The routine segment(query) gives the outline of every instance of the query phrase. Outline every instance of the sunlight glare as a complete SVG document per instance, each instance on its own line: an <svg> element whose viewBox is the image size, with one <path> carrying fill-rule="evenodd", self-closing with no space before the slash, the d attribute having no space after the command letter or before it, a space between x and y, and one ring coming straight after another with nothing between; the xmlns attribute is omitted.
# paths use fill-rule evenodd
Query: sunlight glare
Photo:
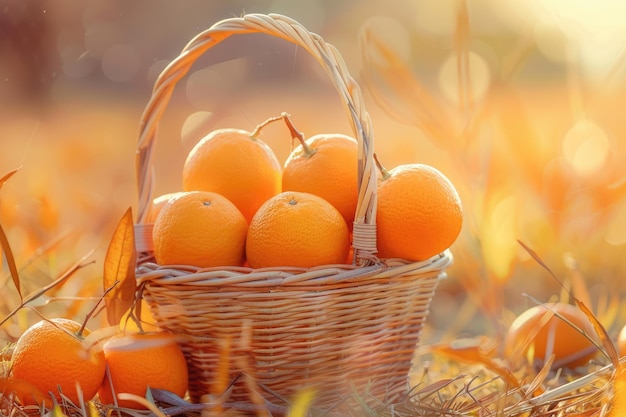
<svg viewBox="0 0 626 417"><path fill-rule="evenodd" d="M609 224L608 230L606 235L605 240L608 244L616 246L626 244L626 203L623 203L616 207L615 213Z"/></svg>
<svg viewBox="0 0 626 417"><path fill-rule="evenodd" d="M468 89L472 101L478 101L482 99L488 91L491 80L491 71L485 59L477 53L469 51L469 84ZM454 103L460 104L459 89L459 76L457 66L458 58L456 53L452 53L442 65L439 71L438 78L439 85L446 97Z"/></svg>
<svg viewBox="0 0 626 417"><path fill-rule="evenodd" d="M583 119L576 122L566 133L562 143L562 150L566 160L580 175L590 175L602 168L609 155L610 149L610 144L606 134L601 128L591 121Z"/></svg>
<svg viewBox="0 0 626 417"><path fill-rule="evenodd" d="M485 231L480 235L484 237L483 244L485 259L490 271L501 281L505 281L510 275L512 262L517 252L517 243L515 237L518 233L518 218L517 214L519 205L514 195L509 195L501 198L493 203L484 225Z"/></svg>
<svg viewBox="0 0 626 417"><path fill-rule="evenodd" d="M373 36L376 42L380 42L381 46L392 53L404 62L409 62L411 55L411 46L410 35L404 26L397 20L389 17L375 16L367 20L362 26L360 30L362 35ZM367 52L375 65L384 67L388 64L388 60L379 52L379 48L371 47Z"/></svg>
<svg viewBox="0 0 626 417"><path fill-rule="evenodd" d="M626 2L619 0L600 0L591 2L586 0L521 0L515 2L498 2L502 15L512 20L515 25L527 26L534 31L534 40L541 51L549 58L559 62L575 60L581 64L586 76L602 80L623 53L623 46L626 39L626 25L623 18L626 13ZM506 3L502 7L499 3Z"/></svg>
<svg viewBox="0 0 626 417"><path fill-rule="evenodd" d="M183 144L195 144L199 139L205 130L203 128L204 124L212 117L212 113L207 111L198 111L188 116L183 124L181 135L181 137Z"/></svg>
<svg viewBox="0 0 626 417"><path fill-rule="evenodd" d="M412 3L415 9L415 22L418 29L424 32L436 35L449 37L453 36L455 29L458 3L453 1L416 1Z"/></svg>
<svg viewBox="0 0 626 417"><path fill-rule="evenodd" d="M237 89L247 77L246 74L247 69L246 60L242 58L238 58L195 71L189 75L185 85L186 95L190 103L197 108L204 108L208 106L218 107L224 105L224 101L228 99Z"/></svg>
<svg viewBox="0 0 626 417"><path fill-rule="evenodd" d="M540 0L539 2L545 13L551 15L556 19L558 26L564 30L569 36L575 39L586 39L593 38L597 39L610 37L616 34L626 35L626 28L623 17L626 12L626 3L621 0L600 0L592 2L587 0Z"/></svg>

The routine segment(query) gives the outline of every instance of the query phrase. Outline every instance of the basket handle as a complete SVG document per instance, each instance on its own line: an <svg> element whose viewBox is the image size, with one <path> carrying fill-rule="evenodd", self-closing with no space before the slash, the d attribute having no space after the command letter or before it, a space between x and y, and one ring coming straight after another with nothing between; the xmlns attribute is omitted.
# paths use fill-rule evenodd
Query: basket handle
<svg viewBox="0 0 626 417"><path fill-rule="evenodd" d="M155 83L151 97L141 117L138 147L136 158L138 189L138 219L135 227L137 242L151 241L151 225L145 223L152 199L154 185L153 149L158 123L167 106L177 82L185 76L195 61L209 49L235 34L264 33L289 41L303 48L318 61L333 83L348 114L352 129L358 142L358 166L359 190L353 230L353 244L356 265L374 263L376 250L376 169L373 158L373 134L370 117L364 106L362 94L359 86L349 74L345 63L335 47L325 42L319 35L309 32L298 22L288 17L277 14L249 14L238 18L231 18L220 21L197 35L185 46L181 52L161 73ZM138 250L143 251L139 243Z"/></svg>

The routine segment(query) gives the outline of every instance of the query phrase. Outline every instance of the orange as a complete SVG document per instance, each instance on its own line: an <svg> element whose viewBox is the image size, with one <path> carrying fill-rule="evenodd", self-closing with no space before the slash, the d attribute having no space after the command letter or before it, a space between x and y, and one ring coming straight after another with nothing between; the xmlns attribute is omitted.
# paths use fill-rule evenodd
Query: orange
<svg viewBox="0 0 626 417"><path fill-rule="evenodd" d="M267 199L281 191L281 166L271 148L252 133L239 129L220 129L212 132L197 143L187 156L183 169L183 191L189 191L198 190L216 192L226 197L238 207L248 222L257 210Z"/></svg>
<svg viewBox="0 0 626 417"><path fill-rule="evenodd" d="M563 317L577 327L585 331L587 335L595 335L593 327L583 312L571 304L560 302L533 306L518 316L509 327L506 337L506 345L507 356L512 357L519 351L524 357L530 357L541 367L553 353L554 357L553 368L566 367L575 367L584 365L596 354L597 350L593 343L568 323L561 319L557 314Z"/></svg>
<svg viewBox="0 0 626 417"><path fill-rule="evenodd" d="M145 397L148 388L166 390L171 392L181 397L185 395L188 385L188 369L184 355L175 338L172 334L164 332L150 333L120 334L110 339L104 344L104 355L108 369L98 393L100 401L105 404L115 404L113 394L127 393ZM140 403L134 401L117 399L117 403L120 407L129 408L144 408Z"/></svg>
<svg viewBox="0 0 626 417"><path fill-rule="evenodd" d="M283 167L282 187L283 191L295 191L311 193L320 196L332 204L341 213L350 229L353 223L358 197L358 174L357 170L358 158L358 144L354 138L340 134L321 134L313 136L305 141L301 136L297 136L301 142L289 155Z"/></svg>
<svg viewBox="0 0 626 417"><path fill-rule="evenodd" d="M83 400L88 401L93 398L102 382L105 371L104 353L95 347L88 349L83 342L83 337L91 333L86 329L79 335L81 324L69 319L55 318L48 321L43 320L29 327L20 337L16 343L12 358L13 362L10 377L21 403L27 405L44 403L48 407L52 407L52 402L48 392L54 393L58 401L62 401L59 390L77 406L81 403L75 384L80 384Z"/></svg>
<svg viewBox="0 0 626 417"><path fill-rule="evenodd" d="M163 207L153 226L154 257L157 263L163 265L188 265L200 267L225 266L243 266L245 254L245 242L248 225L244 217L234 204L224 197L216 193L196 191L181 193L178 197L170 199Z"/></svg>
<svg viewBox="0 0 626 417"><path fill-rule="evenodd" d="M313 194L297 192L284 192L271 198L258 209L249 226L246 244L246 252L249 265L253 268L284 266L309 267L320 265L345 263L347 258L350 245L348 228L342 216L329 202Z"/></svg>
<svg viewBox="0 0 626 417"><path fill-rule="evenodd" d="M401 258L413 261L425 260L440 253L449 248L459 235L462 225L462 208L460 198L453 184L436 168L422 164L408 164L399 166L389 171L382 169L383 175L377 188L378 195L376 220L377 226L377 242L378 256L382 258Z"/></svg>
<svg viewBox="0 0 626 417"><path fill-rule="evenodd" d="M146 223L154 223L160 212L162 208L169 200L178 196L182 193L180 192L172 192L170 193L163 194L153 199L151 206L150 205L148 215Z"/></svg>

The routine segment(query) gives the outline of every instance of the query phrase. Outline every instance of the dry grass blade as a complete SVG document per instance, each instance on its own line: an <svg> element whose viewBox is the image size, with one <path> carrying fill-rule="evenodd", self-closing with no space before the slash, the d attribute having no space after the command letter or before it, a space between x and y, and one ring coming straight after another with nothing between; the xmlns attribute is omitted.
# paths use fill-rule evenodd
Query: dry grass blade
<svg viewBox="0 0 626 417"><path fill-rule="evenodd" d="M5 232L0 224L0 247L1 247L7 262L8 267L14 284L19 295L21 302L23 299L21 292L21 287L18 273L14 257L13 258L12 250ZM0 189L5 184L7 180L11 178L19 169L19 168L9 172L3 176L0 180Z"/></svg>
<svg viewBox="0 0 626 417"><path fill-rule="evenodd" d="M572 381L561 385L544 393L513 405L506 409L506 415L518 415L532 409L574 398L585 399L587 409L591 408L593 404L591 400L599 395L606 399L606 394L605 390L609 386L614 373L612 365L608 365L596 371Z"/></svg>
<svg viewBox="0 0 626 417"><path fill-rule="evenodd" d="M289 408L288 417L306 417L308 414L313 400L315 396L315 390L311 389L304 389L296 394L295 398Z"/></svg>
<svg viewBox="0 0 626 417"><path fill-rule="evenodd" d="M463 112L471 111L473 107L473 98L470 89L470 72L469 55L471 35L470 31L469 16L466 2L462 0L459 3L459 9L456 18L454 41L457 57L458 90L460 109Z"/></svg>
<svg viewBox="0 0 626 417"><path fill-rule="evenodd" d="M572 296L573 299L577 307L582 311L593 326L596 333L602 344L601 346L587 334L564 317L557 313L555 313L559 318L567 323L589 339L609 360L611 360L616 370L621 371L621 365L615 345L612 341L605 328L593 313L582 301L577 298ZM553 272L533 250L525 244L518 240L520 244L529 254L536 261L564 288L562 283Z"/></svg>
<svg viewBox="0 0 626 417"><path fill-rule="evenodd" d="M166 417L166 415L152 402L148 400L143 397L133 394L127 393L119 393L117 397L121 400L127 400L134 401L148 409L158 417Z"/></svg>
<svg viewBox="0 0 626 417"><path fill-rule="evenodd" d="M20 168L18 168L11 171L6 174L1 178L0 179L0 187L1 189L5 182L14 175L19 169Z"/></svg>
<svg viewBox="0 0 626 417"><path fill-rule="evenodd" d="M616 373L613 383L613 402L611 411L606 415L609 417L621 417L626 415L626 374L623 369Z"/></svg>
<svg viewBox="0 0 626 417"><path fill-rule="evenodd" d="M1 326L21 309L34 301L53 288L59 286L81 269L94 262L85 262L87 258L92 255L92 251L90 251L77 262L71 266L61 275L51 283L32 293L22 300L22 302L10 313L0 321L0 326Z"/></svg>
<svg viewBox="0 0 626 417"><path fill-rule="evenodd" d="M621 373L622 369L618 354L615 345L604 327L593 313L586 305L576 298L574 300L579 309L584 313L592 324L597 335L602 343L602 347L606 350L602 351L611 361L618 373Z"/></svg>
<svg viewBox="0 0 626 417"><path fill-rule="evenodd" d="M419 81L403 61L370 30L366 29L361 39L361 49L364 62L365 80L368 87L377 100L377 102L388 114L399 122L417 126L429 134L430 138L437 139L453 138L457 135L452 131L446 109ZM373 57L376 53L384 59L384 65L378 64ZM384 86L391 93L383 92L380 85ZM406 116L406 108L411 114Z"/></svg>
<svg viewBox="0 0 626 417"><path fill-rule="evenodd" d="M561 281L556 275L539 256L536 252L527 245L520 240L518 240L518 242L534 260L550 274L553 279L555 279L563 288L563 285Z"/></svg>
<svg viewBox="0 0 626 417"><path fill-rule="evenodd" d="M23 300L19 276L12 250L5 232L0 224L0 245L8 266L12 279L21 301ZM0 189L5 184L7 180L11 178L19 169L19 168L9 172L3 176L0 180Z"/></svg>
<svg viewBox="0 0 626 417"><path fill-rule="evenodd" d="M578 263L572 256L566 256L565 264L570 273L569 274L569 280L572 286L572 291L575 295L575 298L579 300L583 303L590 308L592 308L591 297L583 276L579 268Z"/></svg>
<svg viewBox="0 0 626 417"><path fill-rule="evenodd" d="M0 247L2 248L2 252L6 260L10 273L13 282L20 298L20 301L23 301L23 297L21 292L21 288L19 275L14 256L13 255L11 247L5 232L0 224Z"/></svg>
<svg viewBox="0 0 626 417"><path fill-rule="evenodd" d="M223 412L222 403L225 401L230 383L229 379L231 360L232 337L228 337L217 341L220 347L219 353L220 358L213 383L214 385L213 392L220 396L215 399L216 404L214 408L214 412Z"/></svg>
<svg viewBox="0 0 626 417"><path fill-rule="evenodd" d="M52 409L50 413L50 416L53 417L67 417L67 415L62 409L60 405L56 404Z"/></svg>
<svg viewBox="0 0 626 417"><path fill-rule="evenodd" d="M428 348L432 351L446 356L451 359L462 362L482 365L498 375L510 386L517 388L521 386L520 382L508 368L500 364L491 356L493 352L484 348L485 347L478 344L469 346L455 347L447 345L434 345Z"/></svg>
<svg viewBox="0 0 626 417"><path fill-rule="evenodd" d="M259 407L256 413L257 417L265 417L270 415L270 412L264 408L265 404L265 400L261 394L261 389L254 375L252 367L249 362L249 355L238 355L235 359L238 368L242 370L242 374L249 396L250 402L254 405ZM245 322L241 330L242 335L240 339L241 346L238 346L241 352L247 352L251 350L250 342L252 329L249 323Z"/></svg>
<svg viewBox="0 0 626 417"><path fill-rule="evenodd" d="M444 379L435 382L421 389L414 392L412 396L422 401L432 395L440 391L444 388L464 377L462 374L454 378Z"/></svg>
<svg viewBox="0 0 626 417"><path fill-rule="evenodd" d="M549 374L554 362L554 355L551 355L545 362L542 368L531 382L531 383L524 387L525 398L532 398L543 393L545 391L543 385L545 381Z"/></svg>
<svg viewBox="0 0 626 417"><path fill-rule="evenodd" d="M113 288L105 298L105 304L107 312L107 318L110 325L118 325L125 312L132 306L136 289L135 276L136 254L134 232L134 226L131 207L129 208L118 223L108 247L104 262L104 269L103 282L105 291L111 288Z"/></svg>

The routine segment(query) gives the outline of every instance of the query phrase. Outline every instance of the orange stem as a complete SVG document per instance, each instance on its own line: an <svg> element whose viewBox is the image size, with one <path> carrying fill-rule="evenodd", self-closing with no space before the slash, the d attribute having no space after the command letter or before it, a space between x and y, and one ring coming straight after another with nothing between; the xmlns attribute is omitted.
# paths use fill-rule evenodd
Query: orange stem
<svg viewBox="0 0 626 417"><path fill-rule="evenodd" d="M387 169L383 167L378 158L376 154L374 153L373 157L376 165L382 175L382 180L384 180L388 179L391 175Z"/></svg>
<svg viewBox="0 0 626 417"><path fill-rule="evenodd" d="M263 128L269 124L279 120L283 119L285 113L283 113L279 116L270 117L263 122L257 125L254 129L250 134L251 139L257 139L258 136Z"/></svg>
<svg viewBox="0 0 626 417"><path fill-rule="evenodd" d="M282 117L291 133L293 139L297 139L302 147L304 151L304 156L308 158L317 152L314 150L307 144L303 133L296 129L293 123L290 118L288 113L282 113L281 117Z"/></svg>

